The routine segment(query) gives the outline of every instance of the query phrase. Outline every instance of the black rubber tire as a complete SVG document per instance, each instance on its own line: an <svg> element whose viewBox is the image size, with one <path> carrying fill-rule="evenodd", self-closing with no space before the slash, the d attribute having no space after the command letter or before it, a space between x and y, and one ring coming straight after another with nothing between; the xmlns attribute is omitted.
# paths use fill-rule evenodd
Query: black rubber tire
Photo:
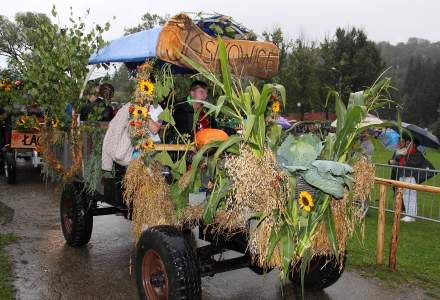
<svg viewBox="0 0 440 300"><path fill-rule="evenodd" d="M15 158L13 153L9 152L5 154L5 159L4 163L3 168L5 175L5 179L8 184L15 184L16 182L16 163Z"/></svg>
<svg viewBox="0 0 440 300"><path fill-rule="evenodd" d="M73 247L80 247L88 243L91 237L93 226L93 216L91 208L83 193L81 193L82 189L80 184L66 184L62 193L60 204L60 215L62 231L67 244ZM66 216L72 223L67 224Z"/></svg>
<svg viewBox="0 0 440 300"><path fill-rule="evenodd" d="M5 161L4 163L4 158L2 157L0 157L0 175L3 175L4 173L4 165Z"/></svg>
<svg viewBox="0 0 440 300"><path fill-rule="evenodd" d="M345 264L345 256L342 262L337 262L334 256L329 257L327 256L315 256L310 263L310 267L304 278L304 290L315 291L324 289L336 283L341 276L344 270ZM291 271L289 278L295 286L301 287L301 282L300 269ZM342 263L342 269L340 264Z"/></svg>
<svg viewBox="0 0 440 300"><path fill-rule="evenodd" d="M144 231L137 244L135 268L135 273L137 286L140 299L148 299L143 283L142 267L144 256L148 250L153 250L159 255L164 265L168 282L168 294L166 299L171 300L196 300L201 299L201 277L196 257L192 248L181 232L171 226L163 225L150 228Z"/></svg>

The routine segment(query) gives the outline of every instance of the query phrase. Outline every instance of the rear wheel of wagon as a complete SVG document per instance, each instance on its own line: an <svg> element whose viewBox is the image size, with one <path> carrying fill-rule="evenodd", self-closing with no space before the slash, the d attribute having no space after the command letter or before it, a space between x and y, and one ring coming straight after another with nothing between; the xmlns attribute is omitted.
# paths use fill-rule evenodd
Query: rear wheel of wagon
<svg viewBox="0 0 440 300"><path fill-rule="evenodd" d="M7 153L5 154L5 158L3 166L6 182L9 184L15 184L16 182L16 161L13 153Z"/></svg>
<svg viewBox="0 0 440 300"><path fill-rule="evenodd" d="M135 271L136 280L140 299L157 300L166 300L201 299L201 278L196 257L191 246L181 233L173 227L164 225L150 228L144 231L137 244Z"/></svg>
<svg viewBox="0 0 440 300"><path fill-rule="evenodd" d="M79 247L88 243L91 237L93 225L93 215L89 203L81 192L81 187L73 184L66 184L62 193L60 205L60 215L63 234L66 241L71 247Z"/></svg>
<svg viewBox="0 0 440 300"><path fill-rule="evenodd" d="M337 261L335 256L315 256L310 263L310 267L306 273L304 277L304 289L313 291L314 290L321 290L330 286L334 284L341 276L343 272L345 264L345 257L341 258L344 260L337 262ZM301 285L301 274L299 269L291 272L289 277L292 283L300 287Z"/></svg>

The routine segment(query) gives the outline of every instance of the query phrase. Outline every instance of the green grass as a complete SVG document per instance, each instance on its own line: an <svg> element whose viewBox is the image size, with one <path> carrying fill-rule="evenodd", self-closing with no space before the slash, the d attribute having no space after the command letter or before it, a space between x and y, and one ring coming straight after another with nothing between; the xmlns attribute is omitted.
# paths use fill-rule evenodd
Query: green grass
<svg viewBox="0 0 440 300"><path fill-rule="evenodd" d="M365 233L364 240L360 239L360 234L355 235L347 244L347 268L354 268L366 276L378 277L391 286L400 289L405 288L418 287L424 290L426 294L432 297L440 298L440 254L439 250L440 240L440 223L430 221L418 220L413 223L400 223L400 231L397 258L397 272L390 272L387 268L391 235L391 227L394 216L390 213L386 213L385 243L384 266L376 266L377 217L377 210L370 209L365 220ZM439 194L435 198L430 194L418 193L418 214L423 213L423 199L427 199L425 206L433 205L433 211L438 213L440 208L440 198ZM381 144L376 141L373 162L386 164L392 156L392 152L385 149ZM428 148L427 157L437 169L440 169L440 152ZM389 209L393 206L393 195L392 190L388 188L387 200ZM440 174L424 184L440 186ZM380 177L390 178L390 173L377 168L376 175ZM374 191L370 204L377 204L378 191ZM439 218L437 214L432 217Z"/></svg>
<svg viewBox="0 0 440 300"><path fill-rule="evenodd" d="M9 258L5 252L5 246L16 241L18 238L11 234L0 234L0 299L12 299L13 293L12 287L10 283L10 278L12 270L11 265Z"/></svg>
<svg viewBox="0 0 440 300"><path fill-rule="evenodd" d="M427 221L419 220L413 223L401 223L397 256L397 272L391 272L387 269L393 214L386 213L384 266L376 266L377 215L377 210L370 210L365 220L365 237L364 241L357 235L352 237L347 246L347 267L359 270L361 274L378 277L386 282L390 285L397 288L408 287L418 287L423 289L428 295L440 298L440 261L438 248L440 243L440 224Z"/></svg>

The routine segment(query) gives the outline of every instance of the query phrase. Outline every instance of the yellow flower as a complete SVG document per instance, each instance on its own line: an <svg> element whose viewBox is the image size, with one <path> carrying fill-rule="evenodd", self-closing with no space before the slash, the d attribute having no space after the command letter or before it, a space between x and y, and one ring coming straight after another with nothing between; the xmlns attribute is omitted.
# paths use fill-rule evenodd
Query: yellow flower
<svg viewBox="0 0 440 300"><path fill-rule="evenodd" d="M154 144L152 139L150 138L149 138L142 144L142 148L146 150L152 149L154 148Z"/></svg>
<svg viewBox="0 0 440 300"><path fill-rule="evenodd" d="M274 101L272 105L272 111L276 113L280 111L280 109L281 105L279 101Z"/></svg>
<svg viewBox="0 0 440 300"><path fill-rule="evenodd" d="M27 120L26 116L24 116L22 117L16 121L16 124L19 125L23 125L25 124Z"/></svg>
<svg viewBox="0 0 440 300"><path fill-rule="evenodd" d="M4 81L0 81L0 89L3 89L6 83Z"/></svg>
<svg viewBox="0 0 440 300"><path fill-rule="evenodd" d="M152 95L152 94L154 90L154 86L152 82L148 80L141 79L138 84L138 89L143 93L147 95Z"/></svg>
<svg viewBox="0 0 440 300"><path fill-rule="evenodd" d="M57 128L59 126L59 122L58 118L53 118L51 122L53 128Z"/></svg>
<svg viewBox="0 0 440 300"><path fill-rule="evenodd" d="M305 191L303 191L302 193L301 191L298 201L301 209L302 209L308 212L310 212L311 208L315 207L314 206L314 202L313 198L311 194Z"/></svg>
<svg viewBox="0 0 440 300"><path fill-rule="evenodd" d="M140 116L144 118L147 118L148 116L148 111L146 107L140 106L135 106L133 111L132 113L135 118L138 118L136 117Z"/></svg>
<svg viewBox="0 0 440 300"><path fill-rule="evenodd" d="M8 83L4 84L4 89L7 93L8 92L12 89L12 85Z"/></svg>

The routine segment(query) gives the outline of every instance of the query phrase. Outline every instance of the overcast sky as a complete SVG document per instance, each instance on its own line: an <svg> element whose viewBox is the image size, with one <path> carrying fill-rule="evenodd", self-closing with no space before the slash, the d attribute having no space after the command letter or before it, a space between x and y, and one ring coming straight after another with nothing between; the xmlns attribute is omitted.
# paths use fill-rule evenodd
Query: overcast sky
<svg viewBox="0 0 440 300"><path fill-rule="evenodd" d="M301 0L272 0L268 1L228 0L193 0L189 1L179 0L77 0L73 1L49 0L20 0L16 1L7 1L7 5L1 5L0 14L5 15L11 19L17 12L24 11L42 12L50 14L51 6L55 4L60 15L59 21L66 24L70 5L74 8L75 15L83 15L87 8L91 9L90 15L87 19L89 23L95 22L101 24L115 16L116 20L112 21L112 28L104 38L109 39L117 38L122 35L124 27L130 27L136 25L145 12L155 13L163 15L168 14L172 15L181 12L217 12L231 16L236 20L259 34L265 30L270 30L279 25L290 38L295 38L301 35L308 40L321 40L326 36L332 35L338 26L355 26L364 29L370 38L376 41L387 41L394 43L405 41L410 37L418 37L428 39L432 41L440 41L440 0Z"/></svg>

